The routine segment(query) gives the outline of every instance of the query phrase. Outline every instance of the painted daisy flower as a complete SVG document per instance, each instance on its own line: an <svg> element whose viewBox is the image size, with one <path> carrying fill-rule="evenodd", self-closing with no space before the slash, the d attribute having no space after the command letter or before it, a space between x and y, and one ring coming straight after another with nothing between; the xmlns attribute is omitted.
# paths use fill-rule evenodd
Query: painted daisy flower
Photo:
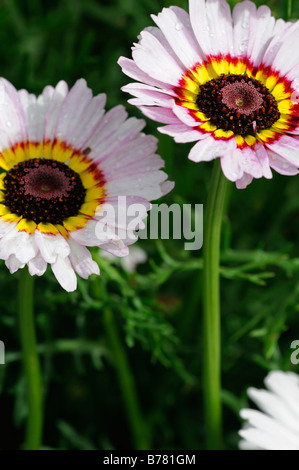
<svg viewBox="0 0 299 470"><path fill-rule="evenodd" d="M118 60L123 72L138 82L126 86L122 89L134 96L129 102L137 106L148 117L166 125L158 130L175 138L175 142L196 142L188 157L195 162L208 161L220 157L223 172L228 179L235 182L238 188L244 188L255 178L272 178L272 169L284 175L294 175L298 173L299 161L299 104L299 49L293 46L299 41L299 22L287 23L281 19L275 20L267 6L257 8L255 4L247 0L236 5L232 13L226 0L189 0L190 15L179 7L164 8L162 12L152 18L158 27L148 27L141 32L138 43L132 48L132 60L122 57Z"/></svg>
<svg viewBox="0 0 299 470"><path fill-rule="evenodd" d="M105 114L106 95L102 94L94 97L83 79L77 81L70 91L63 80L54 88L48 85L38 98L24 90L18 91L5 79L0 79L0 259L4 260L11 273L27 265L31 275L43 275L49 263L58 281L65 290L72 291L76 289L76 273L85 278L94 273L99 275L99 268L86 246L97 246L118 256L126 256L129 252L127 245L136 241L133 232L140 225L150 207L149 200L158 198L172 189L173 184L166 180L168 176L160 169L163 165L162 159L156 154L157 140L152 136L147 136L140 132L145 126L144 121L133 118L127 119L127 114L122 106L117 106ZM144 208L129 226L124 225L122 214L129 205L137 204ZM110 220L103 216L106 208L114 208L118 218Z"/></svg>
<svg viewBox="0 0 299 470"><path fill-rule="evenodd" d="M243 439L239 444L241 449L254 450L299 450L299 375L292 372L271 371L265 379L265 384L268 390L260 390L253 388L249 388L248 395L262 411L247 409L243 409L240 413L241 417L247 420L247 424L238 432Z"/></svg>

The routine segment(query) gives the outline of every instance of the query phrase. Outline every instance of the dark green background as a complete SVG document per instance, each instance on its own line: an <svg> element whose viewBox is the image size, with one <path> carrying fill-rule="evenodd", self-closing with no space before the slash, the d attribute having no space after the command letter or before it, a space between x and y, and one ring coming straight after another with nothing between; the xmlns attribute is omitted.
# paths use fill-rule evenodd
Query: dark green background
<svg viewBox="0 0 299 470"><path fill-rule="evenodd" d="M149 429L152 449L200 449L204 447L202 410L201 281L199 273L201 252L183 251L183 241L174 240L159 242L142 240L138 244L148 252L149 261L132 276L123 271L119 265L101 261L102 277L79 282L78 292L68 294L58 285L51 272L36 280L35 293L36 319L45 383L45 420L44 447L56 449L115 449L136 448L136 443L131 434L115 367L115 352L103 314L106 304L111 307L118 333L133 375L145 424ZM237 432L241 425L237 411L246 404L246 386L260 386L268 370L276 368L299 371L299 367L290 364L291 342L299 338L299 178L275 174L272 180L255 180L246 190L240 191L231 186L224 228L222 266L223 387L225 439L228 448L237 448ZM106 91L108 98L108 108L120 103L125 104L130 114L141 118L139 111L126 103L127 97L119 88L128 82L116 62L120 55L129 56L131 46L142 29L153 23L149 16L174 3L187 8L187 1L165 2L157 0L106 0L24 1L0 0L0 73L18 88L25 88L38 95L47 84L55 85L62 78L71 86L79 77L84 77L95 94ZM22 445L26 412L26 393L19 352L18 322L16 317L18 274L11 275L1 261L0 272L1 292L0 339L6 343L6 366L0 366L0 414L1 418L0 449L18 449ZM205 203L212 164L196 164L186 159L191 145L175 145L170 137L160 135L159 152L165 160L168 174L176 183L175 189L162 202ZM286 1L267 2L276 17L286 16ZM147 132L157 135L156 123L147 122ZM293 18L298 17L299 3L294 1Z"/></svg>

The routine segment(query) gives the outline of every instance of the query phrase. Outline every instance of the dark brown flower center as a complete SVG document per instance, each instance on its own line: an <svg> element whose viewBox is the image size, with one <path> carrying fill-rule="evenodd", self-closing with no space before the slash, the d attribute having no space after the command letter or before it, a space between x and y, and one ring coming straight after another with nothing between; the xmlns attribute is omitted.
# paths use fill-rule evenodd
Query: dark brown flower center
<svg viewBox="0 0 299 470"><path fill-rule="evenodd" d="M222 75L217 78L210 81L201 86L196 101L199 111L203 112L217 128L227 131L231 130L237 135L245 136L248 135L253 135L262 130L268 129L280 118L280 114L277 103L274 97L262 83L245 75Z"/></svg>
<svg viewBox="0 0 299 470"><path fill-rule="evenodd" d="M4 204L8 207L11 212L33 221L37 224L41 222L45 223L62 224L63 220L69 217L78 215L80 209L85 199L86 191L82 184L80 176L66 165L58 161L46 159L31 159L20 163L12 168L7 174L4 179L5 189L5 199Z"/></svg>

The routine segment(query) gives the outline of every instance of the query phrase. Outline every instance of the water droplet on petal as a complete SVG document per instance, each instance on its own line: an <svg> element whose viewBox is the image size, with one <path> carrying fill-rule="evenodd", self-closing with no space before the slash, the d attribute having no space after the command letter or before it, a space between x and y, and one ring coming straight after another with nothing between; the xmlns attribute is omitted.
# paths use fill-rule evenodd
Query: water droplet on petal
<svg viewBox="0 0 299 470"><path fill-rule="evenodd" d="M7 121L6 123L7 127L12 127L12 122L11 121Z"/></svg>
<svg viewBox="0 0 299 470"><path fill-rule="evenodd" d="M182 30L184 26L183 25L182 23L177 23L175 26L176 31L178 31Z"/></svg>
<svg viewBox="0 0 299 470"><path fill-rule="evenodd" d="M245 52L246 51L248 46L248 42L247 41L243 41L240 45L239 48L241 52Z"/></svg>
<svg viewBox="0 0 299 470"><path fill-rule="evenodd" d="M244 20L242 24L242 28L246 29L249 27L249 23L248 20Z"/></svg>

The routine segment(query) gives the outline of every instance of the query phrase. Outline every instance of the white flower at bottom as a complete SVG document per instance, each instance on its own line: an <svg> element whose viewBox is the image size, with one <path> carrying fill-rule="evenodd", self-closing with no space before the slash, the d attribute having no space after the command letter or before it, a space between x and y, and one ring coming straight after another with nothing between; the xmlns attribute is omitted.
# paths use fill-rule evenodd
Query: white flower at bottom
<svg viewBox="0 0 299 470"><path fill-rule="evenodd" d="M157 138L141 133L145 125L144 121L133 118L127 119L127 114L123 106L117 106L106 113L104 108L106 99L104 94L94 97L82 78L69 91L66 83L62 81L54 88L48 85L38 98L25 90L17 91L6 79L0 79L0 259L4 260L11 273L27 265L31 275L43 275L49 263L60 285L69 292L75 290L77 283L76 274L87 279L92 273L99 274L99 268L86 246L97 246L118 256L126 256L129 252L128 246L137 240L134 231L143 225L142 221L150 207L149 201L158 198L172 189L173 185L161 169L165 163L155 152L157 148ZM132 218L126 220L128 210Z"/></svg>
<svg viewBox="0 0 299 470"><path fill-rule="evenodd" d="M248 395L262 411L243 409L240 411L241 418L248 420L243 429L238 432L243 439L239 444L240 448L244 450L299 450L299 375L292 372L272 371L267 376L264 381L268 390L251 388L248 389Z"/></svg>

